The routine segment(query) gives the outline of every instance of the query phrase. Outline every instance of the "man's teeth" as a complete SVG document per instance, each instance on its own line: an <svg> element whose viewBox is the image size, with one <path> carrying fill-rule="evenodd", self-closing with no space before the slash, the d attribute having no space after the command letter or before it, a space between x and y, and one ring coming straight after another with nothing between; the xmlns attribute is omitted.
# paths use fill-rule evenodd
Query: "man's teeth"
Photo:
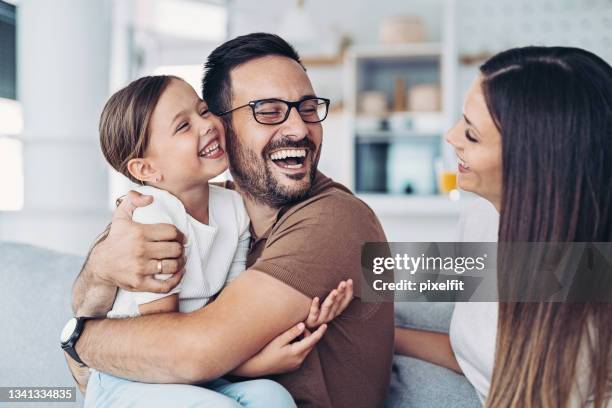
<svg viewBox="0 0 612 408"><path fill-rule="evenodd" d="M270 155L271 160L282 160L288 158L298 158L306 156L306 149L286 149L277 151ZM302 165L292 165L299 167ZM294 167L288 166L290 169Z"/></svg>

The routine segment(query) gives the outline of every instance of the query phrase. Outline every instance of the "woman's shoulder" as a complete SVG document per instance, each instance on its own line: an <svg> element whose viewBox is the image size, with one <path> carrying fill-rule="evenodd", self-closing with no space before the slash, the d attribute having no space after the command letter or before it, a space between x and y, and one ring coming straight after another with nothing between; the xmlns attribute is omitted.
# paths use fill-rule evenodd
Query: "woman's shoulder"
<svg viewBox="0 0 612 408"><path fill-rule="evenodd" d="M496 242L499 222L499 214L493 205L485 199L478 197L461 211L456 233L456 240L460 242Z"/></svg>

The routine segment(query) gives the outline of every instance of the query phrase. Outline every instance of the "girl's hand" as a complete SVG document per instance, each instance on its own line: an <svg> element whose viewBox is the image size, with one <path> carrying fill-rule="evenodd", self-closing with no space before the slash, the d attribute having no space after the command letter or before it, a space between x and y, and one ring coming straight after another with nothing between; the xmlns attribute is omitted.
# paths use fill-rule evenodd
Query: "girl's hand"
<svg viewBox="0 0 612 408"><path fill-rule="evenodd" d="M321 307L319 307L319 298L315 297L312 302L308 318L305 322L307 328L312 329L316 328L325 323L328 323L339 315L346 309L353 297L353 282L351 278L346 281L341 281L336 289L333 290L326 298Z"/></svg>
<svg viewBox="0 0 612 408"><path fill-rule="evenodd" d="M258 353L235 369L231 374L246 377L257 377L265 375L290 372L298 369L306 357L323 336L328 326L324 324L312 333L306 329L305 324L301 322L300 323L281 334L273 340ZM293 342L293 341L303 333L303 339Z"/></svg>

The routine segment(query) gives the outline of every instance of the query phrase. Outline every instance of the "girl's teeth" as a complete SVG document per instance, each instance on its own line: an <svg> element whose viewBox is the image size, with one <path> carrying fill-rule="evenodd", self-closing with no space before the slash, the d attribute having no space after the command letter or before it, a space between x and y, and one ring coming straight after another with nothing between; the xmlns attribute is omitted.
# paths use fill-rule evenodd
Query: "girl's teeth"
<svg viewBox="0 0 612 408"><path fill-rule="evenodd" d="M206 152L205 155L206 156L210 156L218 151L218 147Z"/></svg>
<svg viewBox="0 0 612 408"><path fill-rule="evenodd" d="M213 145L205 149L205 153L208 153L212 151L217 149L219 147L218 143L214 143Z"/></svg>
<svg viewBox="0 0 612 408"><path fill-rule="evenodd" d="M208 147L207 147L199 154L202 156L208 156L212 153L215 153L220 147L219 143L218 142L214 142L213 144Z"/></svg>

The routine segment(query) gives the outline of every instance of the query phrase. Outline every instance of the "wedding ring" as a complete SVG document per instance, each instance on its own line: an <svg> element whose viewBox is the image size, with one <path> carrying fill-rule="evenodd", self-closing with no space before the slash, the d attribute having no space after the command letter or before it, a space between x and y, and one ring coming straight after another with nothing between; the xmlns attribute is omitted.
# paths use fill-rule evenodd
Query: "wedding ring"
<svg viewBox="0 0 612 408"><path fill-rule="evenodd" d="M158 274L162 274L163 273L162 270L163 269L162 266L162 260L158 260L157 265L157 272Z"/></svg>

